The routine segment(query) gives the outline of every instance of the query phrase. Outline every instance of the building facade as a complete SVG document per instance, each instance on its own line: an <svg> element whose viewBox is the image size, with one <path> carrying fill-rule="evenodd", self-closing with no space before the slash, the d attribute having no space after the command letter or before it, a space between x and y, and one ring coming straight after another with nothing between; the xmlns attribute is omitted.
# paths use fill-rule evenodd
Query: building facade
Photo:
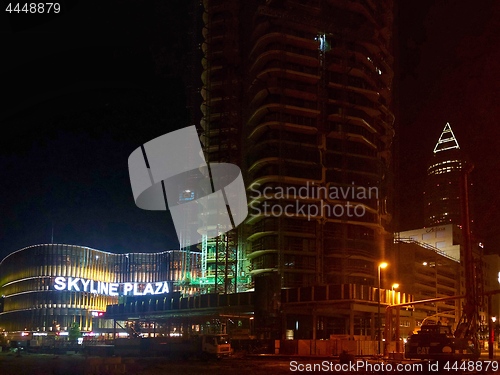
<svg viewBox="0 0 500 375"><path fill-rule="evenodd" d="M294 287L326 283L356 283L372 285L376 283L377 264L385 255L385 246L393 237L389 234L391 177L390 167L394 117L390 109L393 73L392 40L392 1L365 2L357 1L244 1L204 0L204 38L202 126L207 161L232 161L242 167L249 196L249 218L237 235L232 235L222 243L229 271L236 258L234 249L241 245L249 262L248 270L254 278L277 273L280 287Z"/></svg>
<svg viewBox="0 0 500 375"><path fill-rule="evenodd" d="M461 252L460 252L462 241L462 229L456 224L445 224L440 225L403 231L396 234L396 239L409 240L413 242L421 243L423 246L427 245L437 249L441 252L457 261L460 261Z"/></svg>
<svg viewBox="0 0 500 375"><path fill-rule="evenodd" d="M490 292L500 290L500 256L497 254L490 254L484 255L485 271L485 291ZM494 321L497 331L500 325L500 294L493 294L488 301L491 305L489 311L491 315L490 318ZM496 334L496 341L499 342L498 335L499 331Z"/></svg>
<svg viewBox="0 0 500 375"><path fill-rule="evenodd" d="M185 255L178 251L167 251L159 253L139 253L115 254L81 246L58 244L44 244L23 248L9 255L0 262L0 327L9 332L66 332L75 321L82 331L92 331L92 317L106 310L107 305L116 304L122 296L156 295L182 290L186 277L195 280L199 277L199 271L195 266L190 270L185 270ZM190 263L196 263L195 258Z"/></svg>
<svg viewBox="0 0 500 375"><path fill-rule="evenodd" d="M395 238L395 246L397 253L397 277L399 288L413 295L416 301L457 296L461 295L461 278L457 276L462 272L460 262L439 249L426 243L407 238ZM461 308L463 300L458 299L438 302L431 302L415 306L415 310L425 313L423 318L428 318L435 322L440 320L443 324L456 325L461 315Z"/></svg>

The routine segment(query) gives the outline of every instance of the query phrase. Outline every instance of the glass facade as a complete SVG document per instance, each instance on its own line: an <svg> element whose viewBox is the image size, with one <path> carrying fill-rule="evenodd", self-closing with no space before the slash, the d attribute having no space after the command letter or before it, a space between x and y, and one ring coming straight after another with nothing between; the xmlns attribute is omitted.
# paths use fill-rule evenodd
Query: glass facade
<svg viewBox="0 0 500 375"><path fill-rule="evenodd" d="M434 154L432 161L427 171L427 176L424 195L424 216L426 226L432 226L452 223L457 224L461 224L461 195L460 186L463 158L460 150L451 149L438 153Z"/></svg>
<svg viewBox="0 0 500 375"><path fill-rule="evenodd" d="M73 322L77 322L82 331L92 331L92 315L106 310L106 305L116 304L125 284L131 288L130 293L147 293L146 288L149 284L149 292L156 294L165 292L164 285L169 285L169 289L180 281L178 273L170 271L173 258L179 263L179 250L156 253L139 253L115 254L81 246L61 244L42 244L24 248L15 252L4 258L0 264L0 327L10 332L19 331L31 331L52 332L68 330ZM97 292L102 284L111 291L111 285L116 285L116 293Z"/></svg>

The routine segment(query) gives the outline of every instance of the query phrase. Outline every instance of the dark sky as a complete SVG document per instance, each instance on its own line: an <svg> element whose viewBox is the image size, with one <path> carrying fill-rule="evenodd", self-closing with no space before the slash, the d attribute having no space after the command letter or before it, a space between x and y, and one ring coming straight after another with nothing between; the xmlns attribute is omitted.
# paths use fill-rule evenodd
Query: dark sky
<svg viewBox="0 0 500 375"><path fill-rule="evenodd" d="M398 150L399 192L401 205L400 226L402 230L423 226L423 206L422 202L423 180L434 147L446 122L450 123L461 148L475 166L471 176L474 185L471 195L471 205L474 211L475 233L486 242L486 251L499 252L500 230L500 166L499 162L500 138L500 104L498 100L500 89L500 2L491 0L478 2L456 1L434 1L404 2L404 8L400 10L399 35L399 76L397 80L398 120Z"/></svg>
<svg viewBox="0 0 500 375"><path fill-rule="evenodd" d="M160 251L178 247L169 212L143 211L135 206L129 182L127 160L131 152L142 144L169 131L190 125L189 113L186 109L186 53L188 13L181 5L182 1L156 2L121 1L101 4L98 10L82 1L62 2L62 14L44 19L42 15L12 14L6 21L0 19L2 52L1 110L0 165L0 258L17 249L33 244L50 243L53 229L55 243L78 244L112 252Z"/></svg>
<svg viewBox="0 0 500 375"><path fill-rule="evenodd" d="M191 27L186 2L181 0L102 2L98 9L82 1L62 1L63 13L52 17L18 14L0 15L2 53L0 89L3 93L0 108L0 258L17 249L33 244L50 242L53 227L54 242L76 244L113 252L158 251L175 248L178 242L168 213L139 210L134 204L128 177L127 158L133 150L149 140L175 129L190 125L190 114L186 107L186 86L192 77L187 53ZM497 236L499 169L497 152L500 148L499 108L496 100L500 86L500 48L499 5L492 0L478 1L427 1L399 1L397 42L399 52L395 57L397 68L395 91L398 121L396 166L401 207L399 227L405 229L423 226L422 194L425 171L434 146L446 121L450 122L462 148L468 152L476 167L474 173L479 231L492 241Z"/></svg>

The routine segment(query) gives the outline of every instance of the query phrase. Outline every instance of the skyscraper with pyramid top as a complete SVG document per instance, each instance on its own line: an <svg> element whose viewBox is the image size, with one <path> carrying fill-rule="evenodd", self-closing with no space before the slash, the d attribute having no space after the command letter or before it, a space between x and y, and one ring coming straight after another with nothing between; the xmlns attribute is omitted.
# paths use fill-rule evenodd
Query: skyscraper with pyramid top
<svg viewBox="0 0 500 375"><path fill-rule="evenodd" d="M447 123L444 128L434 148L434 154L427 170L427 176L424 195L424 216L425 226L431 226L454 223L460 226L461 223L460 188L460 177L464 161L464 157L457 140L449 123Z"/></svg>

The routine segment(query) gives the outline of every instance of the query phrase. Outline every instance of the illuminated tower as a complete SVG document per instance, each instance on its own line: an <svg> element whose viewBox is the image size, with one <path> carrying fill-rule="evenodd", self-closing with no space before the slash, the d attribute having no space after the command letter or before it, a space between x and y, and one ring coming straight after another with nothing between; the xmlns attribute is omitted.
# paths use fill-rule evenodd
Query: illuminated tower
<svg viewBox="0 0 500 375"><path fill-rule="evenodd" d="M449 123L447 123L444 128L434 149L434 154L431 163L427 170L427 176L424 197L424 204L425 226L432 226L451 223L459 225L461 222L460 178L462 169L463 157L460 147Z"/></svg>
<svg viewBox="0 0 500 375"><path fill-rule="evenodd" d="M202 126L205 132L204 144L208 160L236 162L242 168L250 201L249 216L237 241L250 263L249 271L254 278L266 275L276 275L281 286L289 287L326 283L347 283L376 284L377 263L384 256L390 218L391 174L390 167L394 117L390 109L393 73L392 40L392 0L369 1L310 0L204 0L204 38ZM365 197L349 195L349 189L371 189L377 192ZM347 215L347 203L358 207L359 215ZM348 192L348 197L328 197L328 191ZM316 207L320 211L315 216L307 214ZM322 204L330 208L321 210Z"/></svg>

